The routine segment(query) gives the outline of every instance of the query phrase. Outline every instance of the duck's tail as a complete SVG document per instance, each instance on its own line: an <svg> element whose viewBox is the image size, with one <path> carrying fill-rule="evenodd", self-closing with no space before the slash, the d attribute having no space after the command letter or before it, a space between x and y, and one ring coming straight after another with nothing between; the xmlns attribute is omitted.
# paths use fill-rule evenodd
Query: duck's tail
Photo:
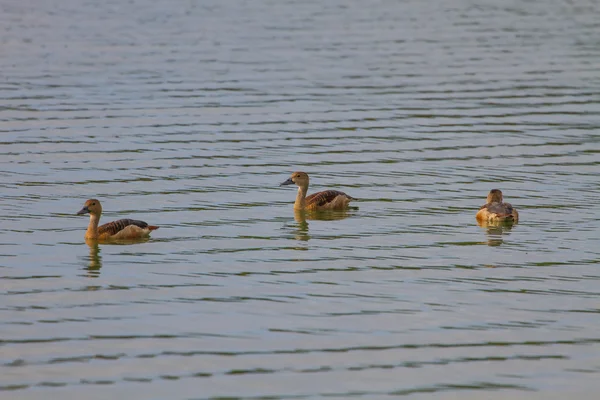
<svg viewBox="0 0 600 400"><path fill-rule="evenodd" d="M151 231L155 230L159 228L159 226L155 226L149 225L147 228Z"/></svg>

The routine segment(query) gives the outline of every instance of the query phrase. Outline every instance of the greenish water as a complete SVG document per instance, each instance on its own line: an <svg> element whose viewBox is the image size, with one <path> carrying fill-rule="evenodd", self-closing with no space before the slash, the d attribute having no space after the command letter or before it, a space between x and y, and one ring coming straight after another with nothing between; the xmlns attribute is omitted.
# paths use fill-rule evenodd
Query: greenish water
<svg viewBox="0 0 600 400"><path fill-rule="evenodd" d="M170 1L81 3L70 0L31 4L11 2L0 5L0 308L0 394L9 399L159 399L381 399L399 396L474 399L594 399L600 389L599 250L600 93L598 4L551 1L505 4L461 0L432 4L424 2ZM103 201L103 221L133 217L161 227L140 244L87 245L83 238L88 219L75 214L91 196ZM343 191L358 199L347 212L302 216L292 212L295 189L278 187L296 169L311 174L311 192L329 188ZM522 215L519 225L480 228L473 217L491 188L499 188Z"/></svg>

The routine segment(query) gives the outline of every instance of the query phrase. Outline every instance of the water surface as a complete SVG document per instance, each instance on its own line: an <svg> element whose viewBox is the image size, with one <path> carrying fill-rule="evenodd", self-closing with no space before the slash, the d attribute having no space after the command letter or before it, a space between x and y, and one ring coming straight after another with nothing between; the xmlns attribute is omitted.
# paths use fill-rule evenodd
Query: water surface
<svg viewBox="0 0 600 400"><path fill-rule="evenodd" d="M598 3L548 1L501 5L496 2L340 1L77 2L69 1L0 4L0 277L0 388L7 398L105 399L110 398L252 399L385 398L401 396L474 399L595 398L600 388L599 251L600 92ZM103 221L129 217L161 226L148 241L128 245L86 244L83 237L88 218L74 215L91 196L103 201ZM307 218L293 214L294 188L277 186L297 169L311 174L311 190L339 189L359 199L350 211ZM512 226L478 227L473 216L491 188L500 188L521 214L521 222Z"/></svg>

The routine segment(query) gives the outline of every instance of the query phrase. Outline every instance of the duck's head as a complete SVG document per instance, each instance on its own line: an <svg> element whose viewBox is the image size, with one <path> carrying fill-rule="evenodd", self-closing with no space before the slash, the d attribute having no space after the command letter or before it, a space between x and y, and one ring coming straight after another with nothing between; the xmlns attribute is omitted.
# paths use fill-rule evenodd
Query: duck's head
<svg viewBox="0 0 600 400"><path fill-rule="evenodd" d="M99 200L95 199L90 199L85 202L84 207L76 214L80 215L88 213L92 215L100 215L102 212L102 207Z"/></svg>
<svg viewBox="0 0 600 400"><path fill-rule="evenodd" d="M489 193L487 197L487 203L491 203L495 202L502 203L503 201L503 195L500 189L492 189Z"/></svg>
<svg viewBox="0 0 600 400"><path fill-rule="evenodd" d="M300 187L304 186L308 186L309 182L309 178L307 173L298 171L293 173L292 174L289 179L288 179L280 184L280 186L295 184Z"/></svg>

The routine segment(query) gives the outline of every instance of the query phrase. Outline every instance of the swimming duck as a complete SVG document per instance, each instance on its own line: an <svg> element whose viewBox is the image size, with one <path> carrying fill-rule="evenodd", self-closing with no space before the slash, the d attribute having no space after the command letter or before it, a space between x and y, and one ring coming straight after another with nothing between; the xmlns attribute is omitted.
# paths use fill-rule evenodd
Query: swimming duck
<svg viewBox="0 0 600 400"><path fill-rule="evenodd" d="M108 239L134 239L148 237L151 231L160 228L157 226L152 226L143 221L128 219L123 219L111 222L98 226L102 211L102 207L99 200L95 199L90 199L85 202L84 207L76 214L80 215L90 213L90 221L85 235L85 239L105 240Z"/></svg>
<svg viewBox="0 0 600 400"><path fill-rule="evenodd" d="M307 197L306 195L309 184L309 178L307 173L298 171L293 173L290 178L283 182L280 186L295 184L299 187L294 205L294 210L307 210L311 211L316 210L336 210L348 208L348 203L355 199L350 196L340 191L332 190L327 190L315 193Z"/></svg>
<svg viewBox="0 0 600 400"><path fill-rule="evenodd" d="M511 204L503 202L503 193L498 189L492 189L487 196L487 203L480 208L476 215L476 220L481 221L495 222L498 221L510 221L517 222L519 216L517 210L513 208Z"/></svg>

